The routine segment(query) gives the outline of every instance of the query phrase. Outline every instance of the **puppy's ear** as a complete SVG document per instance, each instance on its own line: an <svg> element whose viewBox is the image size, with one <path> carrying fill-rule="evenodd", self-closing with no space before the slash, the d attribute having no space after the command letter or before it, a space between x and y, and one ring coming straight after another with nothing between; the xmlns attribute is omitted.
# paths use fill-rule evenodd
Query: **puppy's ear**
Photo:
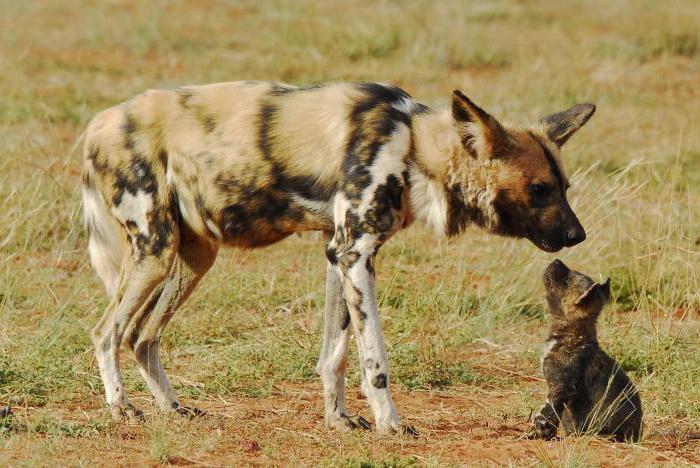
<svg viewBox="0 0 700 468"><path fill-rule="evenodd" d="M576 300L575 305L584 307L590 305L596 298L600 298L604 305L610 298L611 291L610 288L610 278L608 278L604 284L595 283L591 286Z"/></svg>

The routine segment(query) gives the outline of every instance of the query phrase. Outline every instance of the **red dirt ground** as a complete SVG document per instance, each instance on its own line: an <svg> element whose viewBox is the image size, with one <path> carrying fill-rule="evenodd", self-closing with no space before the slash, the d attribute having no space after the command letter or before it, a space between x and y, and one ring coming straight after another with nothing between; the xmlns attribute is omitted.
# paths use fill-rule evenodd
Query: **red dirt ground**
<svg viewBox="0 0 700 468"><path fill-rule="evenodd" d="M500 390L494 392L475 387L462 387L438 392L420 391L396 391L396 403L407 422L416 426L420 432L419 437L397 436L389 437L366 431L343 434L324 430L321 393L319 384L304 383L275 386L270 396L197 401L197 406L207 412L206 416L190 420L173 416L161 417L143 395L131 399L146 411L146 424L114 423L109 430L80 437L60 437L60 447L51 446L51 437L22 434L14 436L4 453L0 452L0 463L11 465L31 459L40 464L76 464L90 462L111 465L158 465L153 446L153 433L165 427L170 441L169 449L160 456L166 464L219 466L244 465L314 465L325 459L333 464L354 461L393 461L456 465L559 464L567 460L602 466L641 466L665 464L700 464L700 441L674 434L671 438L651 433L643 443L634 445L610 443L601 439L571 438L552 442L520 440L520 436L527 430L527 415L522 412L503 412L503 408L521 407L517 393ZM72 408L55 409L63 420L84 424L91 419L108 417L97 398L92 405L79 404ZM369 409L351 392L349 402L351 411L367 415ZM15 417L21 419L36 410L19 408ZM56 416L52 407L42 408Z"/></svg>

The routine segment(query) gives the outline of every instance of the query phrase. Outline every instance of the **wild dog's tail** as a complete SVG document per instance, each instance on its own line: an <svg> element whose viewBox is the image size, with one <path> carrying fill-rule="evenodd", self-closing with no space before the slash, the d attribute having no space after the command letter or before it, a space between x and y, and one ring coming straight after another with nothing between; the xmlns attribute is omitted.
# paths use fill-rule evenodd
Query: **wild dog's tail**
<svg viewBox="0 0 700 468"><path fill-rule="evenodd" d="M96 176L93 162L95 147L90 140L90 131L88 127L86 141L84 146L82 193L83 222L88 234L88 250L92 265L105 286L107 292L110 297L114 297L117 292L122 264L129 254L130 250L125 229L110 212L109 208L102 194L95 184Z"/></svg>

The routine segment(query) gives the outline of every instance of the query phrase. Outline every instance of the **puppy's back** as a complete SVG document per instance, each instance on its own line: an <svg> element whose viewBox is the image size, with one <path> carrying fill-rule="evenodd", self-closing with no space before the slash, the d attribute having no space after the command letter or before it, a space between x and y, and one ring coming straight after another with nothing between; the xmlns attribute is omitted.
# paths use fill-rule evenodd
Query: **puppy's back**
<svg viewBox="0 0 700 468"><path fill-rule="evenodd" d="M619 364L602 350L596 346L585 361L582 378L581 387L582 391L567 409L562 420L565 430L569 433L579 433L592 431L604 436L611 436L620 441L637 441L641 438L642 420L642 407L638 391Z"/></svg>

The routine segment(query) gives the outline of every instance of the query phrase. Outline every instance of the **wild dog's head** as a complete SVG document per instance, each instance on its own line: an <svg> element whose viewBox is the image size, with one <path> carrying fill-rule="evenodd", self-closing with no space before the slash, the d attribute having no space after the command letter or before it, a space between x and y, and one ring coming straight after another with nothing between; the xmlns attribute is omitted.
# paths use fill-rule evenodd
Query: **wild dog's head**
<svg viewBox="0 0 700 468"><path fill-rule="evenodd" d="M505 127L459 91L453 93L452 114L456 131L467 154L470 178L479 177L482 191L475 200L481 214L475 220L492 232L503 235L528 239L541 249L550 252L573 246L586 239L585 231L569 205L566 195L569 185L559 158L560 149L567 140L588 121L595 111L595 106L591 104L581 104L564 111L546 117L530 128L524 129Z"/></svg>
<svg viewBox="0 0 700 468"><path fill-rule="evenodd" d="M610 278L603 284L597 283L587 276L579 272L571 270L560 260L554 260L545 270L543 277L550 314L559 320L572 321L583 319L587 321L595 321L606 302L610 299Z"/></svg>

